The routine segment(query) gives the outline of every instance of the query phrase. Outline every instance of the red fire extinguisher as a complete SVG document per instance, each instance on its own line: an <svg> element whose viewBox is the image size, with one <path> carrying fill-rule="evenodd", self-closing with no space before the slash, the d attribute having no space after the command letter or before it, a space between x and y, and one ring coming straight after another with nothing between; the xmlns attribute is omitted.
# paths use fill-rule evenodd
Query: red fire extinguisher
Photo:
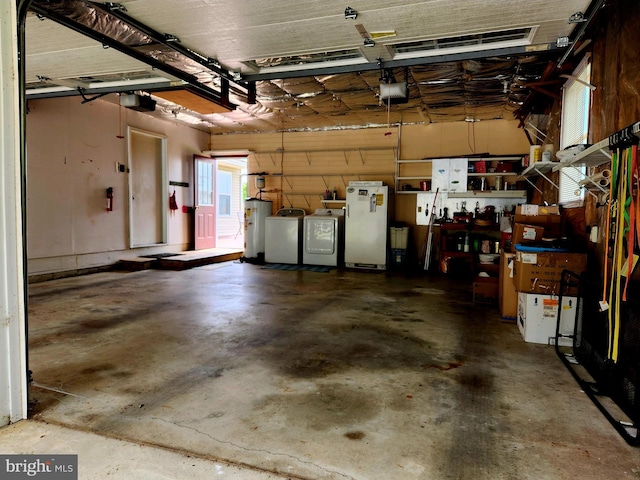
<svg viewBox="0 0 640 480"><path fill-rule="evenodd" d="M106 190L106 211L108 211L108 212L113 210L113 188L109 186Z"/></svg>

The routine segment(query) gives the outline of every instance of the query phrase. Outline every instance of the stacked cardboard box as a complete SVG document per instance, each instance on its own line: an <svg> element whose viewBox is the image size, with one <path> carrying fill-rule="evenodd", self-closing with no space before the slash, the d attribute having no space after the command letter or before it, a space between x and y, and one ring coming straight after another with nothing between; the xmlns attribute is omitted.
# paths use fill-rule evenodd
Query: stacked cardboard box
<svg viewBox="0 0 640 480"><path fill-rule="evenodd" d="M500 279L500 310L503 318L517 318L518 325L525 341L539 343L547 343L549 338L555 335L556 314L557 309L538 309L535 301L539 300L545 305L552 305L560 291L562 273L565 269L578 273L586 270L586 255L578 253L561 253L544 251L532 253L518 250L517 245L528 246L541 244L543 238L556 238L560 236L561 219L558 207L528 205L518 206L513 219L513 253L503 253L501 260ZM563 312L563 334L572 334L573 322L566 317L570 316ZM575 296L575 292L564 291L562 295L575 305ZM544 333L540 335L531 334L532 331ZM544 301L540 300L541 295L545 296Z"/></svg>
<svg viewBox="0 0 640 480"><path fill-rule="evenodd" d="M501 315L503 319L516 319L517 313L518 294L513 281L513 263L515 254L503 251L501 254L500 264L499 285L499 307Z"/></svg>
<svg viewBox="0 0 640 480"><path fill-rule="evenodd" d="M560 323L558 329L559 337L558 344L562 346L572 346L572 337L574 330L577 302L576 297L564 296L560 305L559 298L551 295L518 293L518 316L517 325L525 341L531 343L549 344L555 341L556 327L558 316L560 314Z"/></svg>
<svg viewBox="0 0 640 480"><path fill-rule="evenodd" d="M568 270L579 274L586 269L586 254L576 253L561 253L545 252L533 253L517 251L515 257L513 282L518 292L558 295L560 291L562 272ZM576 295L575 291L570 292L566 291L562 294L570 293Z"/></svg>
<svg viewBox="0 0 640 480"><path fill-rule="evenodd" d="M480 303L495 304L499 296L499 279L494 277L489 277L477 276L473 283L473 303Z"/></svg>
<svg viewBox="0 0 640 480"><path fill-rule="evenodd" d="M516 211L513 219L513 234L512 243L514 251L517 244L533 244L541 241L543 237L554 237L556 238L560 236L561 217L559 211L559 207L554 206L522 205L516 207Z"/></svg>

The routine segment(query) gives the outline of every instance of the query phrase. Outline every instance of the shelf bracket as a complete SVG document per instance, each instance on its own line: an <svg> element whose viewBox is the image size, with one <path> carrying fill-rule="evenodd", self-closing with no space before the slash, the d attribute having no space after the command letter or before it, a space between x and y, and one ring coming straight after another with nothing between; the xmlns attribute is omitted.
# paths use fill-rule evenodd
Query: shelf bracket
<svg viewBox="0 0 640 480"><path fill-rule="evenodd" d="M324 175L321 176L321 177L325 187L325 189L329 190L327 189L329 189L328 182L326 180Z"/></svg>
<svg viewBox="0 0 640 480"><path fill-rule="evenodd" d="M346 150L343 150L343 154L345 161L345 165L348 166L349 166L348 153Z"/></svg>
<svg viewBox="0 0 640 480"><path fill-rule="evenodd" d="M291 190L292 188L293 190L293 187L291 183L289 182L288 178L284 175L281 176L285 179L285 181Z"/></svg>
<svg viewBox="0 0 640 480"><path fill-rule="evenodd" d="M592 192L584 185L578 182L562 169L559 171L572 181L577 184L578 188L584 188L584 190L597 199L597 195ZM578 167L571 165L571 167L579 172L584 178L584 180L588 180L588 182L594 184L602 193L607 193L605 189L604 189L590 178L590 177L582 173Z"/></svg>
<svg viewBox="0 0 640 480"><path fill-rule="evenodd" d="M276 166L276 163L273 157L273 154L270 153L269 155L271 160L274 167Z"/></svg>
<svg viewBox="0 0 640 480"><path fill-rule="evenodd" d="M544 192L539 188L537 186L534 181L533 183L528 177L523 177L527 182L528 183L541 194L545 195L544 194Z"/></svg>
<svg viewBox="0 0 640 480"><path fill-rule="evenodd" d="M358 149L358 152L360 156L361 162L364 167L365 164L364 157L361 149Z"/></svg>
<svg viewBox="0 0 640 480"><path fill-rule="evenodd" d="M610 152L604 149L600 149L600 152L605 156L609 158L610 161L612 158L612 156Z"/></svg>
<svg viewBox="0 0 640 480"><path fill-rule="evenodd" d="M548 177L542 172L538 170L536 170L539 175L552 185L557 189L559 190L559 186L555 183Z"/></svg>
<svg viewBox="0 0 640 480"><path fill-rule="evenodd" d="M307 159L308 166L311 166L311 160L310 156L308 152L305 152L305 155Z"/></svg>

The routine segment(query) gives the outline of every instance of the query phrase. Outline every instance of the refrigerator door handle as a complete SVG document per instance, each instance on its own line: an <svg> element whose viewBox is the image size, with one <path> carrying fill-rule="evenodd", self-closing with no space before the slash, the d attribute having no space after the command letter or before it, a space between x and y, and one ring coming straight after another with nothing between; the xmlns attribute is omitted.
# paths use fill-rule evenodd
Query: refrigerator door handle
<svg viewBox="0 0 640 480"><path fill-rule="evenodd" d="M349 216L349 205L347 202L346 209L346 214L348 218Z"/></svg>

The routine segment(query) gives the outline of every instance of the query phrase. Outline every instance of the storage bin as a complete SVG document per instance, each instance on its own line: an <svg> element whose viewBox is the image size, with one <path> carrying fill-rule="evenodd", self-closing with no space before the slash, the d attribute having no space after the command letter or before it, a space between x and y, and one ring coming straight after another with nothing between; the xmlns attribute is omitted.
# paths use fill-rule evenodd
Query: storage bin
<svg viewBox="0 0 640 480"><path fill-rule="evenodd" d="M406 249L408 244L408 235L409 227L390 227L390 231L391 249Z"/></svg>

